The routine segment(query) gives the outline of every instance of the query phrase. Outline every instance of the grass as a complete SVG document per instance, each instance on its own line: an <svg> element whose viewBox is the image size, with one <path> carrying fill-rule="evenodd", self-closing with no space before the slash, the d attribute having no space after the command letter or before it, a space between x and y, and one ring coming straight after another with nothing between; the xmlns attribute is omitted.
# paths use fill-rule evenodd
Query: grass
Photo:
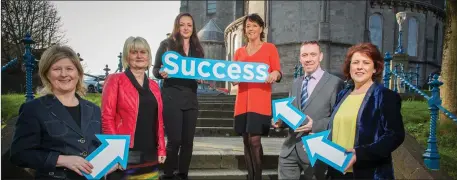
<svg viewBox="0 0 457 180"><path fill-rule="evenodd" d="M419 144L426 149L427 147L427 142L430 130L430 112L428 109L428 104L424 101L403 101L402 110L405 126L406 131L410 134L415 137ZM455 136L457 135L457 126L454 122L448 121L439 121L437 128L437 134L438 150L441 158L440 161L440 165L441 169L448 173L453 179L457 179L457 140Z"/></svg>
<svg viewBox="0 0 457 180"><path fill-rule="evenodd" d="M403 119L406 131L416 138L416 139L425 149L427 146L427 141L429 134L429 130L430 112L427 103L424 101L403 101L402 110ZM455 137L457 134L457 126L454 122L439 122L437 131L438 145L440 156L440 167L452 177L452 178L457 179L457 140ZM1 96L1 105L2 128L5 121L17 116L20 105L26 100L23 94L9 94ZM84 98L100 106L100 94L89 94Z"/></svg>
<svg viewBox="0 0 457 180"><path fill-rule="evenodd" d="M6 121L12 118L17 116L20 106L25 102L25 98L26 99L24 94L9 94L7 95L1 95L1 120L2 130L5 125Z"/></svg>
<svg viewBox="0 0 457 180"><path fill-rule="evenodd" d="M1 95L1 125L2 130L5 125L6 121L14 117L18 116L20 106L24 103L26 98L24 94L9 94L5 95ZM100 94L87 94L84 98L89 101L93 102L99 106L101 106L100 98ZM34 96L37 97L37 95Z"/></svg>

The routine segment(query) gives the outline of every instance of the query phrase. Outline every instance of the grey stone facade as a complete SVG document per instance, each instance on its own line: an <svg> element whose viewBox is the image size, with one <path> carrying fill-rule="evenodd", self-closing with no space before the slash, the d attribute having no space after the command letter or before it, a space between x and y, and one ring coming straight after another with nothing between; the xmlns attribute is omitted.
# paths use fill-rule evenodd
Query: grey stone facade
<svg viewBox="0 0 457 180"><path fill-rule="evenodd" d="M227 60L231 60L236 49L244 45L242 35L242 27L240 14L257 13L267 22L265 32L267 36L266 41L274 43L278 49L281 60L281 67L284 74L282 82L273 86L273 92L287 92L294 73L294 66L298 64L300 43L304 41L313 40L318 40L324 53L324 59L321 65L323 69L342 78L342 65L348 48L355 44L368 41L379 42L379 48L382 53L388 52L393 54L397 46L399 28L394 14L402 11L407 12L407 19L402 25L402 40L403 52L408 53L408 47L414 55L408 56L409 66L415 71L416 64L420 64L420 86L424 85L429 74L440 70L442 51L443 32L444 0L426 0L416 1L404 0L401 5L398 1L388 0L348 1L336 1L323 0L319 1L245 1L241 3L237 1L216 1L217 12L208 16L205 11L207 1L187 1L188 10L196 19L197 29L213 18L220 28L225 30L224 56ZM410 31L409 19L413 18L418 26ZM226 87L234 94L237 90L226 83ZM379 16L379 21L375 21L373 16ZM214 44L213 49L220 46ZM211 52L219 52L212 49Z"/></svg>

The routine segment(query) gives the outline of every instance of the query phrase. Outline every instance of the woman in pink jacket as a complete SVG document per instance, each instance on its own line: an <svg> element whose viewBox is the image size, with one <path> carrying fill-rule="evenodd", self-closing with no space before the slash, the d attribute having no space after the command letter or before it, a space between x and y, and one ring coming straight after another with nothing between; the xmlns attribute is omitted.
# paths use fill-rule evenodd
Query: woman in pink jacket
<svg viewBox="0 0 457 180"><path fill-rule="evenodd" d="M126 41L124 47L122 61L126 72L113 74L108 76L104 85L102 99L102 130L104 134L111 134L130 135L130 146L127 170L124 171L119 165L114 166L109 172L117 171L109 175L106 179L123 179L145 173L158 178L157 164L165 162L166 153L163 127L162 108L162 100L160 90L158 84L146 76L145 72L151 64L151 53L149 45L146 40L140 37L129 37ZM143 176L140 178L152 178Z"/></svg>

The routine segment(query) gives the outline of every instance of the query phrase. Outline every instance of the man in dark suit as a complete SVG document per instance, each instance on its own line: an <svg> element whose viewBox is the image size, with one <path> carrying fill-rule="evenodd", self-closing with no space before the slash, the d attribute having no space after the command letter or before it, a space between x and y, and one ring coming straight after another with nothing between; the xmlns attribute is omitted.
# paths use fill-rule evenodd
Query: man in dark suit
<svg viewBox="0 0 457 180"><path fill-rule="evenodd" d="M310 133L316 133L325 130L328 125L337 94L344 87L344 83L341 79L322 70L320 64L323 58L323 53L321 52L319 44L315 41L309 41L302 44L300 50L300 62L304 71L304 75L294 80L288 95L295 98L292 104L307 115L307 119L302 123L304 124L295 130L289 129L288 136L282 146L279 158L278 179L299 179L303 170L305 179L313 179L313 176L318 179L325 179L325 165L318 161L314 168L310 166L310 162L301 142L301 137ZM281 121L277 125L281 126Z"/></svg>

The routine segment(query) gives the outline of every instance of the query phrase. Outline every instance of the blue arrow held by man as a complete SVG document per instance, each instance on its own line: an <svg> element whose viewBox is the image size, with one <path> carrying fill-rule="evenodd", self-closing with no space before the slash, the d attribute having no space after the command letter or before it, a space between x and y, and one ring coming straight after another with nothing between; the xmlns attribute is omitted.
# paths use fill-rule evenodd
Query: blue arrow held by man
<svg viewBox="0 0 457 180"><path fill-rule="evenodd" d="M292 103L295 98L296 97L291 97L287 98L279 99L272 101L272 107L273 121L276 123L280 118L284 122L291 128L295 130L302 125L301 124L305 121L306 117L307 116L294 106L293 107Z"/></svg>

